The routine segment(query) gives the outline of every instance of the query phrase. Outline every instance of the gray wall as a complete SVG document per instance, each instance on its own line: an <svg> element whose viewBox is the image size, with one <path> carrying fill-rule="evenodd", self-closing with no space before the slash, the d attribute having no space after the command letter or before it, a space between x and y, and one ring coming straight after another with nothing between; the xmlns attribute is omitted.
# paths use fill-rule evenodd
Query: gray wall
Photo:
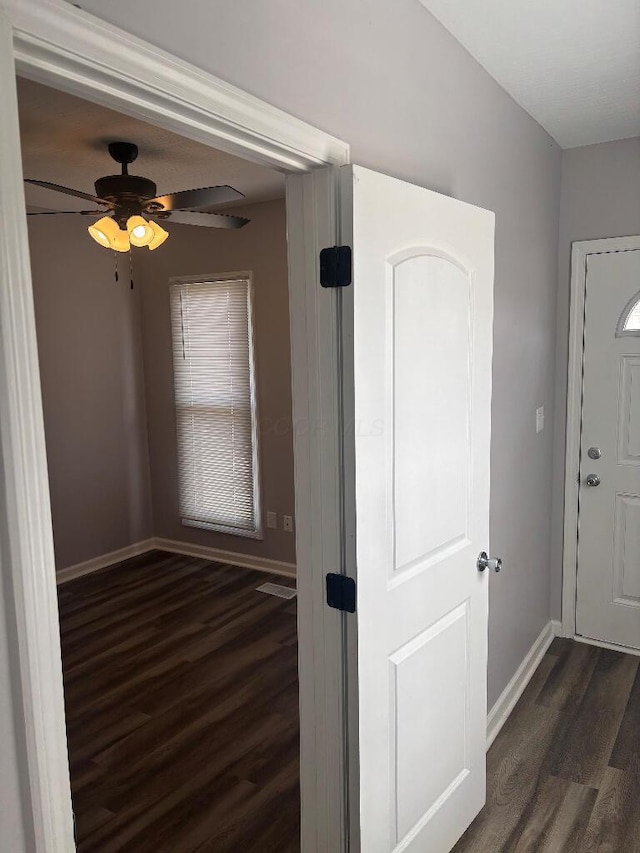
<svg viewBox="0 0 640 853"><path fill-rule="evenodd" d="M252 221L239 232L174 225L168 242L156 252L138 252L136 258L142 293L142 315L154 526L156 536L295 563L295 536L282 530L282 514L294 515L293 454L291 427L291 392L285 203L279 200L239 208L232 212L248 216ZM261 431L262 508L278 512L278 529L265 529L262 541L182 526L179 519L175 413L169 295L169 277L177 276L215 274L244 270L253 271L258 399Z"/></svg>
<svg viewBox="0 0 640 853"><path fill-rule="evenodd" d="M173 0L110 0L79 0L85 8L351 143L353 161L494 210L497 214L494 364L491 549L505 558L505 572L491 580L489 703L496 700L549 617L550 509L558 216L561 155L557 145L510 97L417 1L413 0L285 0L218 2L191 0L188 15ZM535 408L544 403L548 428L535 435Z"/></svg>
<svg viewBox="0 0 640 853"><path fill-rule="evenodd" d="M570 288L570 254L572 241L624 236L640 235L640 137L565 150L562 156L562 177L557 318L556 369L556 390L554 438L553 504L551 607L553 618L561 619L564 476L564 467Z"/></svg>
<svg viewBox="0 0 640 853"><path fill-rule="evenodd" d="M61 569L155 536L295 563L295 537L282 529L282 514L294 514L293 462L285 201L279 200L238 209L252 221L239 232L172 226L170 239L158 252L137 251L134 255L134 291L129 288L128 255L119 257L120 281L114 284L114 255L93 242L86 233L86 222L78 217L32 217L28 220L57 569ZM262 507L278 513L278 529L266 529L260 541L182 526L179 519L175 421L168 277L250 270L254 273L256 354L261 436Z"/></svg>
<svg viewBox="0 0 640 853"><path fill-rule="evenodd" d="M69 216L29 217L29 234L56 560L59 569L108 553L152 536L152 528L140 322L140 291L128 289L128 255L119 256L120 283L114 283L114 256L88 237L85 218Z"/></svg>

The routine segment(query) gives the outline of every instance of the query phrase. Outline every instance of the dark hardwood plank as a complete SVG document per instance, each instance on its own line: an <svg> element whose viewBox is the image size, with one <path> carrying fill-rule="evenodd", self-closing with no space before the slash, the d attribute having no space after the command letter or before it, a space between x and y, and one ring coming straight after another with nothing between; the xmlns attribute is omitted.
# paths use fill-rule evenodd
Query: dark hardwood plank
<svg viewBox="0 0 640 853"><path fill-rule="evenodd" d="M572 717L571 725L557 745L557 754L550 771L554 775L585 785L599 787L608 764L638 668L638 657L600 648L587 691Z"/></svg>
<svg viewBox="0 0 640 853"><path fill-rule="evenodd" d="M242 851L298 853L300 829L296 603L255 592L266 579L291 586L291 580L194 558L152 552L60 586L59 601L72 787L80 853L109 853L115 851L180 853Z"/></svg>
<svg viewBox="0 0 640 853"><path fill-rule="evenodd" d="M114 717L106 719L100 717L94 717L71 724L67 723L67 733L71 764L83 763L113 744L118 742L135 730L147 724L151 718L147 715L135 710Z"/></svg>
<svg viewBox="0 0 640 853"><path fill-rule="evenodd" d="M564 639L555 639L489 752L487 759L487 804L454 848L454 853L640 853L640 679L637 657L577 643Z"/></svg>
<svg viewBox="0 0 640 853"><path fill-rule="evenodd" d="M587 830L583 846L584 853L640 853L640 810L638 806L640 802L640 760L636 755L630 763L628 771L622 771L615 768L607 769Z"/></svg>
<svg viewBox="0 0 640 853"><path fill-rule="evenodd" d="M76 816L76 832L79 838L84 838L92 831L107 822L113 818L113 814L104 808L98 807L93 811L89 809L85 810L82 814Z"/></svg>
<svg viewBox="0 0 640 853"><path fill-rule="evenodd" d="M536 700L537 703L561 711L571 711L584 697L592 677L598 658L593 652L593 647L584 644L556 638L552 647L556 650L550 654L557 654L557 659ZM558 641L563 642L561 646Z"/></svg>
<svg viewBox="0 0 640 853"><path fill-rule="evenodd" d="M547 656L558 656L562 654L573 645L573 641L566 638L559 637L555 637L547 651Z"/></svg>
<svg viewBox="0 0 640 853"><path fill-rule="evenodd" d="M499 768L501 763L515 753L520 753L523 749L523 736L526 737L528 719L531 713L530 709L554 665L554 659L546 654L533 676L522 696L505 723L498 737L489 751L487 757L487 768L488 784L499 772ZM547 716L552 722L561 718L552 709L548 709L552 712Z"/></svg>
<svg viewBox="0 0 640 853"><path fill-rule="evenodd" d="M598 792L591 788L548 775L539 787L514 849L514 853L582 853L585 833L588 825Z"/></svg>
<svg viewBox="0 0 640 853"><path fill-rule="evenodd" d="M546 767L556 737L564 722L561 714L554 710L531 703L519 703L489 753L487 763L487 803L485 807L455 848L456 853L496 853L513 849L526 828L539 787L543 784L547 776Z"/></svg>
<svg viewBox="0 0 640 853"><path fill-rule="evenodd" d="M631 760L640 756L640 668L637 673L631 693L614 746L610 761L610 766L622 770L626 770Z"/></svg>

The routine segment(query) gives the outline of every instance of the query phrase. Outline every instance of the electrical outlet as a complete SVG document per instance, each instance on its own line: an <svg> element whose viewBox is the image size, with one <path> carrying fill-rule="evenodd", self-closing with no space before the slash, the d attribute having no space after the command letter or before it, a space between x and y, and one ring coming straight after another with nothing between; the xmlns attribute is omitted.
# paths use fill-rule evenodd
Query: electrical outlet
<svg viewBox="0 0 640 853"><path fill-rule="evenodd" d="M267 528L271 528L273 529L277 528L277 514L274 512L268 511L266 514Z"/></svg>
<svg viewBox="0 0 640 853"><path fill-rule="evenodd" d="M536 409L536 431L537 433L541 432L544 428L544 405Z"/></svg>
<svg viewBox="0 0 640 853"><path fill-rule="evenodd" d="M289 532L293 532L293 517L288 515L283 515L283 527L285 531Z"/></svg>

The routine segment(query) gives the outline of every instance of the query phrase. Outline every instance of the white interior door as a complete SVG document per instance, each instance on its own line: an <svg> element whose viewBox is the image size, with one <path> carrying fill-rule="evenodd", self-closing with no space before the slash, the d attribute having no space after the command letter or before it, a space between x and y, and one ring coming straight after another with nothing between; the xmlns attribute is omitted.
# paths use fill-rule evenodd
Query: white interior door
<svg viewBox="0 0 640 853"><path fill-rule="evenodd" d="M640 649L640 250L588 254L587 263L583 371L583 395L580 464L579 519L576 630L580 635Z"/></svg>
<svg viewBox="0 0 640 853"><path fill-rule="evenodd" d="M447 853L483 805L485 795L487 625L489 572L477 570L478 553L488 548L494 213L359 167L340 168L341 237L353 250L353 286L343 291L346 508L348 542L355 541L353 562L346 570L357 579L357 612L348 618L356 668L349 671L352 792L351 817L362 853Z"/></svg>

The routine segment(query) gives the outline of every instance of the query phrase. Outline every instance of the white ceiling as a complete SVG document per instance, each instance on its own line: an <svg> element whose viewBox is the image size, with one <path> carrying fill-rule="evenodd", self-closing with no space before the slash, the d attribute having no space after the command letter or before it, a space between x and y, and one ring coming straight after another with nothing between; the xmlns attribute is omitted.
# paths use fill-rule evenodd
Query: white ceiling
<svg viewBox="0 0 640 853"><path fill-rule="evenodd" d="M640 136L640 0L420 0L532 117L536 119L563 148Z"/></svg>
<svg viewBox="0 0 640 853"><path fill-rule="evenodd" d="M109 157L107 143L120 140L135 142L139 148L139 157L130 168L131 173L145 176L155 181L160 193L207 186L229 184L245 194L247 202L257 202L284 196L284 175L268 168L256 165L95 104L22 78L18 78L18 92L24 177L43 180L92 193L97 177L120 172L120 167ZM91 203L25 184L25 194L29 208L72 210L86 209Z"/></svg>

